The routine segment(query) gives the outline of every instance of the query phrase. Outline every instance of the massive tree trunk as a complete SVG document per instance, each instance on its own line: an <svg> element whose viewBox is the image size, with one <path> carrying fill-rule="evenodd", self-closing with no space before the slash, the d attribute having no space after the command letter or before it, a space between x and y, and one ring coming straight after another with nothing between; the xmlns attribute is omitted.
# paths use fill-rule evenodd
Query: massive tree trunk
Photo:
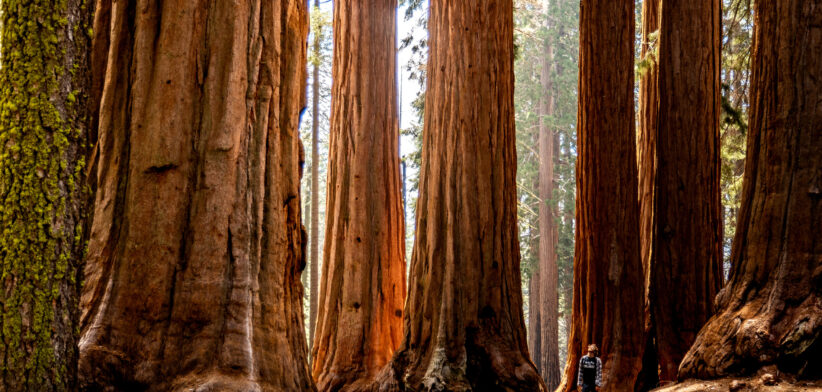
<svg viewBox="0 0 822 392"><path fill-rule="evenodd" d="M490 0L481 2L432 2L428 24L430 46L427 76L426 109L423 134L423 152L415 243L410 275L410 294L407 302L403 343L386 370L380 386L384 390L476 391L489 390L518 391L546 391L545 387L528 355L522 304L516 212L516 163L513 97L513 5L511 0Z"/></svg>
<svg viewBox="0 0 822 392"><path fill-rule="evenodd" d="M729 281L717 297L718 312L702 330L680 366L679 377L709 378L754 372L762 367L775 365L782 372L817 379L822 372L822 276L822 242L818 233L822 223L822 113L819 106L822 86L822 1L785 0L777 2L756 1L754 39L751 114L742 200L731 259L732 265Z"/></svg>
<svg viewBox="0 0 822 392"><path fill-rule="evenodd" d="M326 236L317 331L313 351L313 375L320 391L355 391L368 389L374 378L390 359L402 337L402 313L406 290L404 228L400 184L395 64L395 30L396 0L369 1L339 0L334 5L334 52L328 190L327 195Z"/></svg>
<svg viewBox="0 0 822 392"><path fill-rule="evenodd" d="M721 30L719 0L704 0L691 2L662 2L659 39L659 85L658 128L656 138L656 161L653 200L652 248L649 267L650 277L649 296L661 381L676 380L678 365L701 328L713 313L713 300L722 283L719 157L719 131L720 87L719 79Z"/></svg>
<svg viewBox="0 0 822 392"><path fill-rule="evenodd" d="M310 256L309 273L309 334L308 338L309 350L313 351L313 346L317 316L319 288L319 187L319 80L320 53L321 26L314 26L318 30L313 32L313 49L314 54L312 74L312 123L311 156L310 227L309 252ZM314 7L311 12L319 12L319 0L314 0ZM312 354L310 360L315 361Z"/></svg>
<svg viewBox="0 0 822 392"><path fill-rule="evenodd" d="M574 270L573 322L564 377L559 390L572 392L577 384L578 361L589 343L597 344L602 349L604 391L632 391L640 369L644 341L643 278L638 232L639 214L633 93L634 4L633 0L582 0L581 7L578 136L576 232Z"/></svg>
<svg viewBox="0 0 822 392"><path fill-rule="evenodd" d="M0 261L3 282L0 297L0 391L62 391L75 389L77 380L77 335L80 276L86 230L85 221L88 199L84 168L87 156L89 69L88 63L91 38L88 34L93 6L82 0L70 0L59 2L2 0L0 12L2 30L0 76Z"/></svg>
<svg viewBox="0 0 822 392"><path fill-rule="evenodd" d="M554 99L553 84L551 80L553 68L553 49L550 37L545 43L545 56L542 60L540 78L542 90L538 111L540 120L538 144L539 154L539 175L538 179L540 204L538 210L540 235L539 240L540 316L541 347L538 368L549 390L554 390L560 382L558 351L558 279L557 256L558 229L555 223L557 216L556 202L553 197L554 185L554 163L555 141L554 132L548 125L549 117L554 115Z"/></svg>
<svg viewBox="0 0 822 392"><path fill-rule="evenodd" d="M307 22L306 5L301 1L255 1L240 3L174 0L162 2L113 2L109 19L99 17L95 30L110 29L107 72L101 103L98 142L95 148L98 184L81 307L80 377L83 387L92 389L168 391L181 390L314 390L306 360L300 272L304 266L299 187L303 154L297 129L304 98Z"/></svg>

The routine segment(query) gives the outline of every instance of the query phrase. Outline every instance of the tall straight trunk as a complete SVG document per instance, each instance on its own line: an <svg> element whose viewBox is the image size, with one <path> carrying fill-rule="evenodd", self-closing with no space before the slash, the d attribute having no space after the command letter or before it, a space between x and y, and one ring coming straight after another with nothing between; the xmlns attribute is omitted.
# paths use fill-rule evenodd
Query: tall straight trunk
<svg viewBox="0 0 822 392"><path fill-rule="evenodd" d="M313 36L313 48L314 56L312 74L312 120L311 161L310 222L310 237L309 242L310 246L309 285L309 350L313 353L313 341L315 333L317 315L319 287L319 179L319 67L321 31L314 31ZM312 12L319 12L319 0L315 0ZM313 364L313 354L310 358Z"/></svg>
<svg viewBox="0 0 822 392"><path fill-rule="evenodd" d="M630 0L583 0L581 5L578 137L576 231L574 270L573 324L569 344L568 360L560 390L571 391L577 387L578 363L588 344L597 344L601 349L604 391L632 391L641 367L642 346L644 342L643 275L638 234L639 214L633 96L634 2Z"/></svg>
<svg viewBox="0 0 822 392"><path fill-rule="evenodd" d="M368 389L374 378L390 359L402 337L402 314L406 291L404 229L400 183L398 114L395 69L395 46L396 0L363 1L355 0L338 0L334 5L334 50L329 167L325 246L319 313L313 358L313 375L320 391L355 391Z"/></svg>
<svg viewBox="0 0 822 392"><path fill-rule="evenodd" d="M658 58L659 15L660 0L643 0L642 17L642 24L641 57L651 60L648 67L640 79L639 90L639 111L637 139L637 160L639 184L640 224L640 243L642 263L647 279L649 270L653 234L653 227L654 189L657 159L656 150L659 109L659 93Z"/></svg>
<svg viewBox="0 0 822 392"><path fill-rule="evenodd" d="M656 170L654 182L652 240L649 295L661 381L675 380L680 362L701 328L713 313L713 300L722 283L721 232L719 117L720 101L720 0L704 0L689 2L662 2L659 41L659 99L656 144Z"/></svg>
<svg viewBox="0 0 822 392"><path fill-rule="evenodd" d="M80 378L83 389L167 391L184 390L314 390L306 360L300 276L304 263L299 190L303 153L297 130L300 112L305 103L306 40L308 20L304 1L253 1L241 4L176 0L138 5L134 2L112 2L109 18L97 18L94 31L109 29L107 75L103 86L95 160L97 188L81 305Z"/></svg>
<svg viewBox="0 0 822 392"><path fill-rule="evenodd" d="M560 381L558 351L558 277L557 256L558 228L555 223L557 216L556 203L553 196L554 186L554 163L555 141L554 132L548 124L548 118L554 114L554 99L553 84L551 80L553 68L553 49L550 37L545 43L545 56L542 60L540 80L543 94L540 100L538 112L540 116L539 135L539 175L538 179L540 203L538 210L540 238L539 245L540 293L541 317L540 321L541 339L541 354L538 367L549 390L555 390Z"/></svg>
<svg viewBox="0 0 822 392"><path fill-rule="evenodd" d="M540 372L539 365L542 354L541 355L542 347L541 319L540 284L539 269L535 268L532 272L529 282L529 306L528 335L528 343L529 351L532 361ZM539 242L538 237L535 242Z"/></svg>
<svg viewBox="0 0 822 392"><path fill-rule="evenodd" d="M644 327L646 338L644 349L642 370L638 383L641 390L649 389L657 385L659 380L656 350L656 342L648 294L650 283L650 263L653 238L653 228L654 190L657 160L656 150L659 108L658 46L660 7L660 0L643 0L641 32L641 57L648 60L648 65L639 82L639 111L637 139L637 161L639 185L640 222L639 229L641 256L644 274L645 302L645 323Z"/></svg>
<svg viewBox="0 0 822 392"><path fill-rule="evenodd" d="M60 391L76 389L77 377L78 308L81 267L86 231L85 221L88 199L85 177L85 165L87 156L90 37L87 33L92 19L92 5L80 0L68 0L60 2L3 0L0 4L1 47L0 70L0 224L0 267L3 283L0 300L0 391Z"/></svg>
<svg viewBox="0 0 822 392"><path fill-rule="evenodd" d="M702 329L680 366L679 377L711 378L736 374L750 374L766 366L776 366L780 372L816 379L822 372L822 314L819 307L822 302L822 244L819 233L822 221L822 111L819 104L822 90L822 1L786 0L777 2L755 1L755 19L751 88L750 125L747 136L747 151L742 199L731 257L732 266L728 283L717 296L718 312Z"/></svg>
<svg viewBox="0 0 822 392"><path fill-rule="evenodd" d="M432 2L429 15L429 52L425 108L437 108L425 111L422 160L415 243L410 272L410 294L407 302L403 343L381 378L383 390L442 390L457 391L488 390L492 385L499 390L546 391L545 387L528 356L522 305L516 213L516 162L513 93L513 0L489 0L481 2Z"/></svg>

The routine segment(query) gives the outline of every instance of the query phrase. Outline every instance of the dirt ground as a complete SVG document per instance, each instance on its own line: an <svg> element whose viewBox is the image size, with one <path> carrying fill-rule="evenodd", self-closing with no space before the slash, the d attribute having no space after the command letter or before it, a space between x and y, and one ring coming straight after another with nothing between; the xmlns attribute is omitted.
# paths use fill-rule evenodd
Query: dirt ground
<svg viewBox="0 0 822 392"><path fill-rule="evenodd" d="M808 381L797 381L775 378L773 385L765 385L761 375L745 378L729 378L713 380L689 380L679 383L654 389L653 392L757 392L761 391L774 392L822 392L822 380Z"/></svg>

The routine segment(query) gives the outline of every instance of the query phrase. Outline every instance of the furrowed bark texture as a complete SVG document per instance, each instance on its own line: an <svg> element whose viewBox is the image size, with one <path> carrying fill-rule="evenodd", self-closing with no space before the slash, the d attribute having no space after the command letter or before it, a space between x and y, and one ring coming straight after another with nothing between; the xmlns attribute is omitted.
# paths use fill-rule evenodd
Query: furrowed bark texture
<svg viewBox="0 0 822 392"><path fill-rule="evenodd" d="M679 377L713 378L727 375L750 374L765 366L775 366L782 372L809 378L819 378L822 371L822 245L819 232L822 222L822 75L822 1L787 0L776 2L756 2L752 78L751 122L747 137L747 151L741 208L731 256L732 266L728 284L717 295L718 312L701 331L680 366Z"/></svg>
<svg viewBox="0 0 822 392"><path fill-rule="evenodd" d="M650 262L653 237L653 229L654 187L657 161L656 154L656 140L658 129L659 97L658 82L658 40L660 0L642 0L642 26L641 57L649 60L649 68L646 69L639 82L639 112L637 138L637 160L639 187L640 221L639 229L641 256L644 273L645 301L645 328L646 340L643 356L643 363L637 386L637 390L647 390L657 385L659 380L655 338L648 294L650 283Z"/></svg>
<svg viewBox="0 0 822 392"><path fill-rule="evenodd" d="M76 389L77 378L78 307L81 269L86 233L86 212L89 199L85 181L88 128L89 54L91 39L89 32L93 6L85 0L41 1L3 0L0 4L0 45L0 215L0 349L0 391L62 391Z"/></svg>
<svg viewBox="0 0 822 392"><path fill-rule="evenodd" d="M299 275L304 266L299 189L303 154L297 129L304 98L307 22L306 4L300 1L253 1L241 4L199 1L112 2L109 18L98 18L95 30L110 29L106 78L102 92L96 160L97 189L81 307L80 376L83 387L94 390L142 390L155 391L200 390L241 391L314 390L307 364Z"/></svg>
<svg viewBox="0 0 822 392"><path fill-rule="evenodd" d="M713 313L713 300L722 284L721 257L719 112L720 108L720 0L702 0L689 2L662 1L659 40L659 87L658 126L656 138L656 168L653 196L653 235L650 259L649 297L661 381L676 380L679 364L701 328Z"/></svg>
<svg viewBox="0 0 822 392"><path fill-rule="evenodd" d="M641 77L639 84L639 113L637 139L637 160L639 184L640 224L640 241L642 262L647 279L653 238L653 228L654 189L657 159L656 154L656 140L658 129L659 101L658 72L658 61L656 49L658 45L658 40L651 42L655 34L658 38L660 0L643 0L642 17L642 25L641 58L651 59L650 66Z"/></svg>
<svg viewBox="0 0 822 392"><path fill-rule="evenodd" d="M546 56L543 60L540 78L543 95L540 100L539 107L540 121L538 142L539 146L539 176L538 180L540 203L538 211L540 235L539 239L540 317L541 345L538 368L549 390L555 389L560 382L558 350L558 275L557 258L558 228L555 222L557 218L556 202L553 197L554 185L554 161L555 139L553 130L547 125L554 113L554 96L551 78L553 69L553 48L549 38L545 45Z"/></svg>
<svg viewBox="0 0 822 392"><path fill-rule="evenodd" d="M639 214L633 99L634 2L629 0L583 0L581 4L579 102L578 113L576 235L574 270L573 322L563 382L558 390L573 391L577 386L578 363L588 344L594 343L600 347L603 364L603 391L633 391L640 369L644 342L643 275L638 234Z"/></svg>
<svg viewBox="0 0 822 392"><path fill-rule="evenodd" d="M410 275L410 289L402 344L380 379L379 390L469 391L546 391L545 387L528 355L523 316L516 221L515 146L513 99L513 5L511 0L491 0L480 2L431 2L428 26L430 46L427 75L426 108L423 135L423 152L415 243Z"/></svg>
<svg viewBox="0 0 822 392"><path fill-rule="evenodd" d="M400 183L395 64L395 26L396 0L361 1L357 0L339 0L334 5L334 53L325 247L315 346L312 350L313 374L320 391L354 391L367 390L377 374L388 362L402 339L402 314L406 291L404 229Z"/></svg>

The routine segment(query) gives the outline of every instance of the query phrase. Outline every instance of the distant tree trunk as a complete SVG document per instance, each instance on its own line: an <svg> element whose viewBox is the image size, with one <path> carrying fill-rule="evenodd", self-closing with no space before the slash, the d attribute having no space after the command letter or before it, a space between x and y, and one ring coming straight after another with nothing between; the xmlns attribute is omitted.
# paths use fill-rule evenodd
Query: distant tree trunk
<svg viewBox="0 0 822 392"><path fill-rule="evenodd" d="M167 391L190 390L248 391L253 390L314 390L306 360L300 273L304 266L299 190L303 153L297 129L305 94L307 11L303 1L230 3L195 1L146 2L113 2L109 19L99 18L95 30L110 29L108 69L101 102L97 156L97 189L81 306L80 376L83 389Z"/></svg>
<svg viewBox="0 0 822 392"><path fill-rule="evenodd" d="M546 389L528 356L522 305L516 213L516 162L513 93L513 2L509 0L490 0L481 2L431 2L429 18L429 52L425 108L438 108L425 111L422 162L415 243L410 272L410 293L406 308L403 343L383 375L381 390L471 391L489 389L492 384L496 390L542 391Z"/></svg>
<svg viewBox="0 0 822 392"><path fill-rule="evenodd" d="M528 339L529 352L532 360L539 371L539 364L542 357L541 320L540 282L539 270L537 266L532 272L529 282L529 315L528 330L529 334ZM540 240L537 238L536 243Z"/></svg>
<svg viewBox="0 0 822 392"><path fill-rule="evenodd" d="M555 390L560 381L558 351L558 280L557 253L558 229L555 223L557 217L556 204L553 196L554 186L554 162L555 140L553 130L549 127L547 118L554 115L554 99L553 84L551 80L553 64L553 49L551 39L545 39L545 56L542 60L540 80L542 93L538 109L540 121L539 130L539 175L538 179L540 204L538 209L540 238L539 244L540 296L541 312L540 310L541 347L538 368L549 390Z"/></svg>
<svg viewBox="0 0 822 392"><path fill-rule="evenodd" d="M633 96L634 2L630 0L582 0L581 7L578 136L576 232L574 269L573 322L564 377L559 390L572 392L577 386L578 361L589 343L598 344L602 353L604 391L633 391L640 369L644 339L643 278L638 232L639 214Z"/></svg>
<svg viewBox="0 0 822 392"><path fill-rule="evenodd" d="M822 300L822 249L819 232L822 222L822 116L819 104L822 93L822 1L785 0L777 2L756 1L752 65L750 123L747 138L747 153L741 206L731 257L732 267L728 283L717 296L718 312L702 330L680 366L679 377L709 378L738 374L750 374L765 366L774 365L782 372L817 379L822 372L822 314L819 307Z"/></svg>
<svg viewBox="0 0 822 392"><path fill-rule="evenodd" d="M310 225L310 231L309 302L309 349L312 354L310 358L313 364L314 359L313 352L313 344L317 317L319 286L319 177L319 65L321 31L314 31L313 36L313 50L315 58L313 62L312 77L312 121L311 158ZM312 12L319 12L319 0L315 0Z"/></svg>
<svg viewBox="0 0 822 392"><path fill-rule="evenodd" d="M657 159L656 153L659 107L658 64L659 9L661 0L642 0L642 24L641 57L646 60L648 65L640 79L639 96L639 114L637 138L637 160L639 184L640 224L639 229L641 257L644 272L645 302L645 328L646 340L643 357L643 367L638 382L640 390L646 390L656 386L659 380L655 338L648 294L650 271L650 262L653 239L653 223L654 189Z"/></svg>
<svg viewBox="0 0 822 392"><path fill-rule="evenodd" d="M89 55L91 38L88 34L94 7L81 0L69 0L60 2L3 0L0 4L0 23L2 27L0 77L0 229L0 268L3 284L0 296L0 391L63 391L76 389L77 377L78 307L81 267L86 231L85 221L88 201L85 177L88 129Z"/></svg>
<svg viewBox="0 0 822 392"><path fill-rule="evenodd" d="M719 81L721 28L720 0L706 0L690 2L662 2L659 41L659 87L658 128L656 140L656 170L653 197L653 226L649 295L661 380L675 380L680 362L701 328L713 313L713 300L722 283L719 133L720 85Z"/></svg>
<svg viewBox="0 0 822 392"><path fill-rule="evenodd" d="M334 5L334 49L329 168L325 244L318 324L313 351L313 375L320 391L352 391L367 390L377 374L390 360L402 337L402 313L406 290L404 228L400 182L395 63L395 32L396 0L369 1L339 0Z"/></svg>
<svg viewBox="0 0 822 392"><path fill-rule="evenodd" d="M659 4L661 0L643 0L642 17L642 36L641 57L649 60L649 67L645 69L640 80L639 95L639 114L637 138L637 144L640 214L640 242L642 262L647 278L653 238L653 225L654 187L657 161L656 150L659 109L658 60L656 55L658 46L659 18ZM655 35L657 39L654 47L650 44Z"/></svg>

